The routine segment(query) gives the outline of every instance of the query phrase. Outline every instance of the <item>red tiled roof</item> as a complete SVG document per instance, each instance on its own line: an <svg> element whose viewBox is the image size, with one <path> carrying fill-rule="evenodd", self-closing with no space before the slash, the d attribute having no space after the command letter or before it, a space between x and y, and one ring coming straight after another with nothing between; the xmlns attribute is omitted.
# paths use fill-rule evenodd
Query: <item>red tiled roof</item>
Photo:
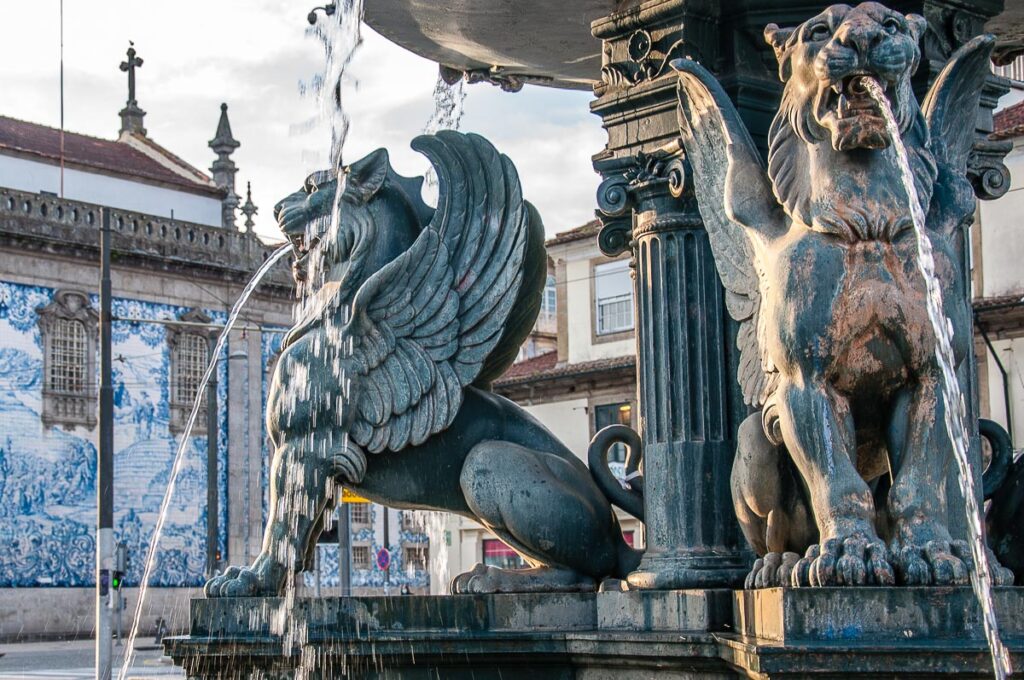
<svg viewBox="0 0 1024 680"><path fill-rule="evenodd" d="M972 301L972 305L975 311L984 311L989 309L1020 306L1024 306L1024 294L1013 294L983 298L976 298Z"/></svg>
<svg viewBox="0 0 1024 680"><path fill-rule="evenodd" d="M989 137L993 139L1007 139L1024 134L1024 100L1006 108L998 112L994 115L994 131Z"/></svg>
<svg viewBox="0 0 1024 680"><path fill-rule="evenodd" d="M636 357L631 355L576 363L557 365L557 352L550 352L525 361L515 364L500 378L494 383L495 387L506 387L541 380L548 380L566 377L580 376L618 369L634 367L636 363Z"/></svg>
<svg viewBox="0 0 1024 680"><path fill-rule="evenodd" d="M552 351L515 363L503 374L499 380L502 381L529 375L554 368L557 362L557 352Z"/></svg>
<svg viewBox="0 0 1024 680"><path fill-rule="evenodd" d="M562 244L596 236L600 230L602 224L596 219L570 230L563 232L557 234L546 242L547 246Z"/></svg>
<svg viewBox="0 0 1024 680"><path fill-rule="evenodd" d="M140 179L173 185L184 190L219 197L224 193L212 185L208 177L147 138L141 141L187 173L196 175L193 179L169 169L144 153L121 141L103 139L66 131L64 135L64 160L67 165L88 168L136 180ZM60 129L0 116L0 153L7 151L39 158L49 162L60 162Z"/></svg>

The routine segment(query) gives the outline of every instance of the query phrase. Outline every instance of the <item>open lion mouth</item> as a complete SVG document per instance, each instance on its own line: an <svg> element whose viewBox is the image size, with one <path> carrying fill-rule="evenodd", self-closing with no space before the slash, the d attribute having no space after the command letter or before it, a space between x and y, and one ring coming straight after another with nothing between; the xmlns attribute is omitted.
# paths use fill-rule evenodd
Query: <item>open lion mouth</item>
<svg viewBox="0 0 1024 680"><path fill-rule="evenodd" d="M879 84L893 106L892 89L886 80L868 72L853 73L834 81L824 81L820 84L815 107L815 117L820 125L831 132L833 147L837 150L846 150L859 148L876 149L886 148L891 142L879 105L870 94L867 83L870 78Z"/></svg>
<svg viewBox="0 0 1024 680"><path fill-rule="evenodd" d="M289 234L288 237L292 244L294 259L292 265L292 271L293 277L297 284L301 284L308 280L309 257L311 253L319 243L319 237L313 237L307 248L305 234Z"/></svg>

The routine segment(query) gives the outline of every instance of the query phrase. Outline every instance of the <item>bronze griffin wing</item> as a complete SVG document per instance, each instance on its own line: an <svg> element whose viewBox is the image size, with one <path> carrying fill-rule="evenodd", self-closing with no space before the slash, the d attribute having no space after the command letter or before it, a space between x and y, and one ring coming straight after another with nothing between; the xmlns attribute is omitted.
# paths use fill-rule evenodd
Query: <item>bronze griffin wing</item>
<svg viewBox="0 0 1024 680"><path fill-rule="evenodd" d="M682 142L691 171L689 175L721 280L726 291L726 305L731 316L740 323L737 340L740 356L738 376L746 404L760 408L774 389L778 373L764 349L761 315L762 285L758 255L759 245L779 233L785 225L785 217L774 196L760 156L746 128L724 90L714 77L698 63L689 59L680 59L671 63L680 76L678 117Z"/></svg>
<svg viewBox="0 0 1024 680"><path fill-rule="evenodd" d="M351 355L346 361L355 371L350 436L361 448L376 453L418 445L448 427L461 407L465 387L475 384L485 388L511 364L521 343L536 321L546 276L546 256L543 245L543 226L535 210L523 198L518 175L511 161L480 136L443 131L435 135L417 137L411 146L428 157L439 173L439 197L436 211L409 248L369 278L356 293L344 337L353 339Z"/></svg>
<svg viewBox="0 0 1024 680"><path fill-rule="evenodd" d="M936 231L946 238L954 238L955 230L974 214L975 202L973 189L967 178L968 160L976 140L975 125L983 83L990 72L991 56L995 46L995 38L990 35L980 35L966 43L955 52L935 80L922 105L922 110L929 132L929 147L935 157L939 171L937 185L946 191L937 191L928 214L929 231Z"/></svg>

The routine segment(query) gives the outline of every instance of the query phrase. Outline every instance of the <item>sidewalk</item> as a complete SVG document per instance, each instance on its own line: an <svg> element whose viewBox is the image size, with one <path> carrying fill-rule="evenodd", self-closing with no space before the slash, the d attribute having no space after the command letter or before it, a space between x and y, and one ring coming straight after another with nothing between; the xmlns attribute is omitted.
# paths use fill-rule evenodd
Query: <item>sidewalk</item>
<svg viewBox="0 0 1024 680"><path fill-rule="evenodd" d="M45 678L49 680L88 680L94 678L94 642L90 640L75 640L5 644L0 645L0 680ZM184 673L172 664L169 658L163 658L162 651L155 649L143 649L136 653L128 678L140 678L185 679ZM115 640L114 653L116 657L114 675L115 679L123 663L124 647L118 647ZM148 638L139 642L139 647L152 648L152 640Z"/></svg>

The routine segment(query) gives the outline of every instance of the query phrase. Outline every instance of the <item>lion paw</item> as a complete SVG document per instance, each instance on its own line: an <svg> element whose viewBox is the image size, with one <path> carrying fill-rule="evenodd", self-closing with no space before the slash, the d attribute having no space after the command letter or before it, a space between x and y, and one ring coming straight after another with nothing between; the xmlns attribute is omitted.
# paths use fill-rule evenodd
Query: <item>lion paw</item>
<svg viewBox="0 0 1024 680"><path fill-rule="evenodd" d="M859 586L882 586L895 584L895 576L884 543L877 539L871 539L859 534L841 538L831 538L820 544L812 545L792 570L791 582L794 587Z"/></svg>
<svg viewBox="0 0 1024 680"><path fill-rule="evenodd" d="M756 560L751 571L746 578L744 585L745 589L754 589L789 586L792 581L792 573L801 557L797 553L789 552L782 553L770 552L763 557Z"/></svg>
<svg viewBox="0 0 1024 680"><path fill-rule="evenodd" d="M525 593L532 592L593 592L597 587L595 581L591 578L568 569L552 567L538 567L523 569L504 569L478 564L470 571L457 576L452 580L451 589L453 594Z"/></svg>
<svg viewBox="0 0 1024 680"><path fill-rule="evenodd" d="M894 544L891 550L899 579L900 584L911 586L944 585L963 585L968 583L973 562L967 543L933 540L922 545L906 544Z"/></svg>
<svg viewBox="0 0 1024 680"><path fill-rule="evenodd" d="M904 585L919 586L934 585L938 586L965 585L969 583L971 573L974 568L974 561L968 542L960 540L951 541L933 540L921 545L894 544L891 549L900 583ZM1000 565L991 549L986 548L993 584L999 586L1013 584L1013 573Z"/></svg>
<svg viewBox="0 0 1024 680"><path fill-rule="evenodd" d="M209 598L238 597L247 597L277 595L278 588L262 571L249 567L242 567L232 566L227 569L224 574L211 578L204 587L204 594Z"/></svg>

